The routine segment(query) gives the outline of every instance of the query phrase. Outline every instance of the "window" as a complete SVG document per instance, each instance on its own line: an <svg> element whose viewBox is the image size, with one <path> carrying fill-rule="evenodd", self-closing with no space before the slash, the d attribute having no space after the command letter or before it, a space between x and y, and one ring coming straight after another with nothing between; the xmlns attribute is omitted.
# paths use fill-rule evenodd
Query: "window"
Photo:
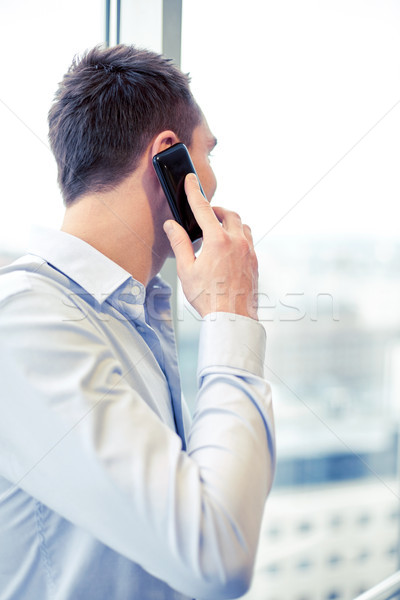
<svg viewBox="0 0 400 600"><path fill-rule="evenodd" d="M0 99L0 126L2 134L1 154L2 190L0 229L0 249L3 263L13 255L24 251L32 224L37 224L60 227L64 207L57 185L56 165L47 143L47 116L57 85L71 63L73 56L103 41L105 30L104 0L68 0L32 2L28 0L20 0L16 2L3 2L0 7L1 34L4 53Z"/></svg>
<svg viewBox="0 0 400 600"><path fill-rule="evenodd" d="M398 531L389 515L399 513L397 466L399 413L400 269L400 242L397 212L400 184L397 174L400 155L400 5L389 1L331 0L238 1L183 0L182 68L192 74L192 88L219 142L212 159L219 183L214 202L237 210L251 226L259 257L260 283L260 319L268 332L266 374L273 386L278 436L278 466L274 490L267 504L256 575L248 600L294 600L300 598L337 598L349 600L396 570L398 562ZM195 319L181 300L179 327L184 387L190 402L193 397L193 369Z"/></svg>

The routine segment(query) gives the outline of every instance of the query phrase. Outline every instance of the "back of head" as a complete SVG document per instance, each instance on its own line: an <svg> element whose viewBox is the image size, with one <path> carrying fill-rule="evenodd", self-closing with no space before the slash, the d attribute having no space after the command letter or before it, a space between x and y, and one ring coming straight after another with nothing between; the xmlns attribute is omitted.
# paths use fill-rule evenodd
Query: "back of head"
<svg viewBox="0 0 400 600"><path fill-rule="evenodd" d="M75 59L60 85L49 113L49 140L58 165L58 179L65 203L69 205L77 198L88 193L107 191L117 185L134 170L151 140L161 131L172 130L182 142L189 146L194 128L200 123L201 113L189 89L189 77L181 72L170 60L161 55L131 46L120 45L110 48L95 47L79 59Z"/></svg>

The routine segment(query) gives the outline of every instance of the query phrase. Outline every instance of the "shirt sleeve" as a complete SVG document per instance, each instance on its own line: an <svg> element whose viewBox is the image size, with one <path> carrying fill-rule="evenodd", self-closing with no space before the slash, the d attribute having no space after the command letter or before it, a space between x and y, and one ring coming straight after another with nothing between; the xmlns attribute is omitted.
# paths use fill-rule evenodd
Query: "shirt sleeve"
<svg viewBox="0 0 400 600"><path fill-rule="evenodd" d="M265 336L262 326L250 319L220 313L208 317L202 325L199 365L199 391L186 453L182 451L180 438L165 425L126 381L123 370L107 341L86 314L77 319L77 307L70 308L55 292L34 293L26 283L2 305L0 312L0 360L2 379L0 434L0 473L13 483L13 489L20 487L66 519L88 531L103 543L132 560L179 591L201 599L232 598L245 593L251 579L264 505L272 481L274 465L273 422L269 384L262 377ZM133 368L141 370L139 360Z"/></svg>

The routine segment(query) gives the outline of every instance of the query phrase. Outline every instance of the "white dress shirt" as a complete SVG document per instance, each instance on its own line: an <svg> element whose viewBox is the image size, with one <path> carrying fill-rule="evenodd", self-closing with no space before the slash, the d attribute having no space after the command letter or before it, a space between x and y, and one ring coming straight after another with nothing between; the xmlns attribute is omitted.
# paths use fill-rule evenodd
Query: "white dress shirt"
<svg viewBox="0 0 400 600"><path fill-rule="evenodd" d="M198 371L199 389L192 421L182 399L169 300L171 290L157 277L145 288L123 269L82 240L63 232L40 230L36 235L28 254L0 272L0 368L2 387L0 402L0 600L163 600L190 598L213 599L237 597L245 592L251 579L264 504L272 483L274 467L274 438L270 388L263 378L265 335L263 327L253 319L218 312L203 319L200 340Z"/></svg>

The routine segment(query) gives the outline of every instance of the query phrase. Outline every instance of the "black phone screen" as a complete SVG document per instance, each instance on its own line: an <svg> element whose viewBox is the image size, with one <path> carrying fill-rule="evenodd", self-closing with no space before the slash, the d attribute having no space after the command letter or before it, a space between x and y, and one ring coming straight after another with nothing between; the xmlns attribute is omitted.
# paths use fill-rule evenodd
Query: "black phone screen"
<svg viewBox="0 0 400 600"><path fill-rule="evenodd" d="M202 231L196 221L187 199L184 187L184 181L187 174L196 172L188 150L184 144L178 143L157 154L153 158L153 163L155 170L163 189L175 220L185 228L192 242L202 238ZM205 197L204 193L200 183L200 189Z"/></svg>

